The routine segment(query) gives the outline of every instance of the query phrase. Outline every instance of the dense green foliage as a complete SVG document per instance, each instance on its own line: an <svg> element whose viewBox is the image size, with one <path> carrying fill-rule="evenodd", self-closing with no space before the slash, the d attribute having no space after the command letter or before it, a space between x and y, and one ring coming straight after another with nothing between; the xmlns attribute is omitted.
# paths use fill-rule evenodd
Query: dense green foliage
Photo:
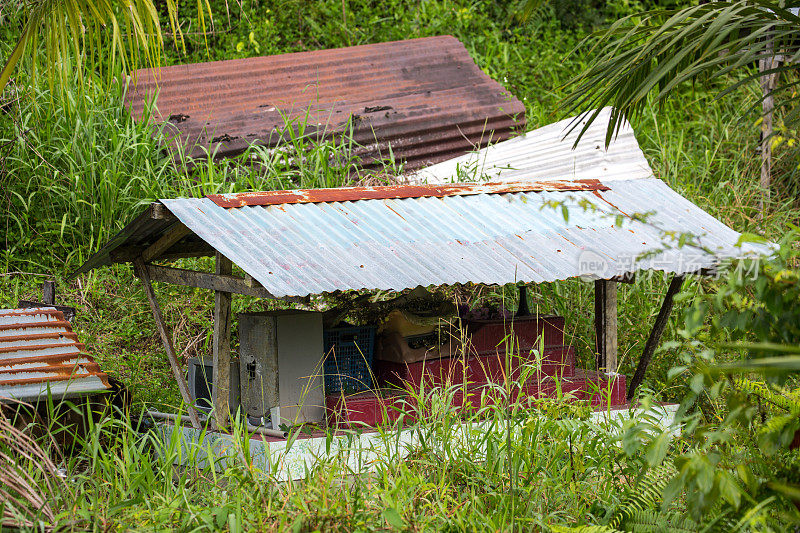
<svg viewBox="0 0 800 533"><path fill-rule="evenodd" d="M757 266L754 278L735 276L686 282L673 319L649 371L645 387L660 399L681 401L686 431L675 440L651 419L591 423L562 401L543 406L537 418L488 407L479 416L501 430L458 435L460 418L444 407L449 390L428 392L433 410L429 422L416 428L422 439L403 460L389 444L373 475L354 476L339 456L313 470L307 482L282 485L246 461L215 470L198 463L181 472L172 464L175 442L162 455L154 454L155 436L139 439L126 420L105 419L85 434L83 451L64 461L69 483L26 462L38 484L49 478L57 494L43 516L74 528L202 529L349 530L496 530L596 526L596 530L697 530L702 523L718 530L777 530L799 517L790 501L798 452L786 450L798 420L798 399L784 388L786 371L773 383L729 377L719 365L765 355L764 347L729 346L732 342L798 344L797 239L789 238L777 260ZM73 106L52 97L47 83L32 83L28 72L21 71L0 100L0 242L0 307L13 307L19 298L37 299L42 275L58 279L61 302L77 307L76 331L105 369L132 387L136 402L176 407L178 395L140 287L126 267L107 268L72 280L66 277L149 202L156 198L258 189L335 186L359 179L346 142L315 144L302 137L290 138L286 152L250 152L267 165L204 162L191 172L170 162L149 129L134 122L121 107L122 87L90 75L80 92L67 84L67 98L86 103ZM529 127L541 126L565 116L560 103L570 90L564 85L587 67L587 43L579 44L595 26L638 11L640 3L574 1L543 8L523 22L518 3L444 1L282 1L213 2L213 33L198 34L193 2L178 2L188 59L167 45L165 63L243 57L449 33L462 40L479 66L525 102ZM634 123L638 139L657 176L732 228L778 241L800 213L790 179L798 164L789 146L776 146L776 189L762 216L758 204L758 117L747 113L759 100L758 88L745 84L721 100L718 93L737 79L723 78L678 88L676 97L656 107L647 99ZM158 294L182 357L210 351L212 295L207 291L159 285ZM592 287L571 281L532 287L531 309L565 315L583 367L593 367ZM620 350L622 371L630 374L646 339L667 283L659 274L620 288ZM14 13L0 13L0 56L8 56L24 22ZM514 291L482 288L471 299L513 298ZM250 298L236 297L234 312L266 305ZM385 173L365 178L379 181L403 169L387 160ZM209 267L207 260L186 260L190 266Z"/></svg>
<svg viewBox="0 0 800 533"><path fill-rule="evenodd" d="M57 0L31 0L26 2L4 4L3 8L13 12L9 16L20 20L21 30L15 36L0 73L0 92L4 89L17 68L23 64L29 74L46 77L52 90L58 81L59 96L64 95L63 88L74 80L80 87L86 70L106 74L108 81L120 71L125 72L136 68L142 58L149 65L158 64L164 43L158 11L152 0L141 0L136 2L108 0L62 2ZM163 0L170 28L178 37L175 45L180 47L182 31L177 21L177 0ZM205 28L206 8L210 13L210 4L205 0L197 0L197 14L201 27Z"/></svg>
<svg viewBox="0 0 800 533"><path fill-rule="evenodd" d="M777 75L774 85L767 90L780 106L789 107L784 116L785 125L794 131L798 119L796 86L797 62L800 52L796 42L796 35L800 20L797 14L797 2L776 2L768 0L705 2L676 9L657 9L620 18L600 32L600 39L589 38L586 43L597 42L590 65L575 79L576 88L565 101L566 108L580 111L612 105L617 111L608 126L607 143L623 117L638 117L652 101L659 102L675 94L675 88L686 82L714 80L721 85L720 96L724 96L741 85L758 82L764 72ZM763 72L753 67L762 59L771 59L776 50L783 57L782 62L765 66Z"/></svg>

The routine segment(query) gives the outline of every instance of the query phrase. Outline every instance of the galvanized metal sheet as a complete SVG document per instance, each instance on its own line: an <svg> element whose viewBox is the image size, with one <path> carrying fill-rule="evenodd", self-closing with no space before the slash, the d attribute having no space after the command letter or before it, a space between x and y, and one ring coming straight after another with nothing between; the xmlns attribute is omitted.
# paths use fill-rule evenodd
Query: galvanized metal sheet
<svg viewBox="0 0 800 533"><path fill-rule="evenodd" d="M49 393L56 399L107 390L109 385L107 377L92 358L85 351L85 346L79 342L69 322L65 321L62 313L54 308L30 308L26 309L0 309L0 400L36 401Z"/></svg>
<svg viewBox="0 0 800 533"><path fill-rule="evenodd" d="M630 124L624 123L606 150L605 145L606 131L611 115L611 108L603 108L575 147L578 134L586 124L586 115L567 119L530 131L523 135L420 170L411 176L414 182L443 183L488 180L493 181L598 179L605 182L616 180L627 180L653 177L653 173L638 144Z"/></svg>
<svg viewBox="0 0 800 533"><path fill-rule="evenodd" d="M163 204L192 231L247 272L276 297L297 296L352 289L393 289L472 282L491 284L555 281L576 277L607 278L641 270L689 273L714 267L722 258L770 252L767 247L746 244L737 248L738 234L654 178L609 181L599 190L537 190L526 192L496 192L438 197L420 194L413 197L222 207L209 198L162 200Z"/></svg>
<svg viewBox="0 0 800 533"><path fill-rule="evenodd" d="M407 168L413 169L457 156L486 143L506 139L515 131L525 129L525 106L477 67L462 44L452 36L442 36L327 50L138 70L126 101L135 118L142 119L145 103L157 94L157 110L151 121L166 124L172 147L183 146L191 157L206 157L206 150L222 158L240 153L251 143L272 147L278 145L285 128L313 136L332 137L352 127L353 140L359 145L354 154L368 163L391 155L407 162Z"/></svg>

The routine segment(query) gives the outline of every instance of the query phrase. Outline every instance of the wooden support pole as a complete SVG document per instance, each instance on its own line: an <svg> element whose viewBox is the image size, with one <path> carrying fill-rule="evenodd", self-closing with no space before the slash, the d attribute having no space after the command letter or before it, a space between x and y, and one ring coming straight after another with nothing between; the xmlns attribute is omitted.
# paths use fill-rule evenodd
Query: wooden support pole
<svg viewBox="0 0 800 533"><path fill-rule="evenodd" d="M760 184L762 191L762 197L760 201L762 214L766 204L770 198L772 153L771 146L773 130L773 122L774 100L770 88L773 77L770 73L760 77L763 98L762 103L761 144L761 155L762 163L761 167ZM761 71L768 70L771 66L771 61L768 59L763 59L759 61Z"/></svg>
<svg viewBox="0 0 800 533"><path fill-rule="evenodd" d="M636 389L641 384L653 354L658 345L669 318L673 305L674 297L679 291L684 280L684 275L675 275L672 279L665 295L663 302L641 356L634 375L629 385L627 396L628 400L632 399Z"/></svg>
<svg viewBox="0 0 800 533"><path fill-rule="evenodd" d="M43 303L50 305L55 305L56 299L55 281L51 280L47 280L43 282Z"/></svg>
<svg viewBox="0 0 800 533"><path fill-rule="evenodd" d="M186 380L181 369L178 364L177 358L158 303L156 299L153 287L146 267L142 258L137 258L133 264L137 275L141 280L165 349L182 398L187 407L188 414L194 428L200 429L200 423L199 418L191 400Z"/></svg>
<svg viewBox="0 0 800 533"><path fill-rule="evenodd" d="M213 339L213 397L215 425L217 429L227 428L230 409L229 403L230 385L230 360L231 303L232 297L230 292L215 290L215 299ZM216 252L215 274L223 276L230 276L232 272L232 262L220 253Z"/></svg>
<svg viewBox="0 0 800 533"><path fill-rule="evenodd" d="M596 335L597 367L599 371L608 372L617 372L617 341L618 337L617 330L618 323L617 318L617 282L609 280L595 280L595 327Z"/></svg>
<svg viewBox="0 0 800 533"><path fill-rule="evenodd" d="M761 164L760 186L762 190L762 197L760 201L760 213L759 218L763 218L766 205L770 201L771 179L773 124L774 102L773 92L777 85L779 73L769 73L760 76L760 84L762 93L761 153L762 165ZM759 72L767 72L778 67L778 61L774 53L774 38L771 34L766 39L766 56L759 60Z"/></svg>

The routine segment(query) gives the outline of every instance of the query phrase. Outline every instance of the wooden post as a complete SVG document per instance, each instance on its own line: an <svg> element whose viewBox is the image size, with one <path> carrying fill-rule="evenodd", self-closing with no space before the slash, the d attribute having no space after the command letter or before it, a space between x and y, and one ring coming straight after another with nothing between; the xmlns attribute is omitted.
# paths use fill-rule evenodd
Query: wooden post
<svg viewBox="0 0 800 533"><path fill-rule="evenodd" d="M56 299L55 282L51 280L47 280L43 282L43 303L50 305L55 305Z"/></svg>
<svg viewBox="0 0 800 533"><path fill-rule="evenodd" d="M627 394L627 400L632 399L635 391L642 382L647 368L654 352L658 345L666 325L673 306L674 297L679 291L682 285L684 279L684 275L676 275L672 278L663 302L641 356L634 375L630 383Z"/></svg>
<svg viewBox="0 0 800 533"><path fill-rule="evenodd" d="M595 327L596 335L597 367L599 371L608 372L617 372L617 282L609 280L595 280Z"/></svg>
<svg viewBox="0 0 800 533"><path fill-rule="evenodd" d="M230 409L229 403L230 385L230 351L231 305L232 293L215 290L215 299L213 339L213 394L215 429L227 428ZM230 276L232 272L232 262L220 253L216 252L215 274Z"/></svg>
<svg viewBox="0 0 800 533"><path fill-rule="evenodd" d="M141 258L137 258L133 262L137 277L141 279L148 300L167 355L182 398L187 407L188 414L194 428L200 429L200 423L199 418L191 400L186 380L181 369L178 364L177 358L154 292L147 267Z"/></svg>
<svg viewBox="0 0 800 533"><path fill-rule="evenodd" d="M761 210L760 216L763 217L765 208L770 198L772 152L771 148L773 129L774 98L771 93L776 87L778 79L778 73L768 73L760 77L760 82L762 93L761 155L762 163L761 167L760 186L762 190L762 197L759 202ZM764 72L776 67L777 63L774 53L774 39L768 35L766 49L767 56L759 60L759 71Z"/></svg>

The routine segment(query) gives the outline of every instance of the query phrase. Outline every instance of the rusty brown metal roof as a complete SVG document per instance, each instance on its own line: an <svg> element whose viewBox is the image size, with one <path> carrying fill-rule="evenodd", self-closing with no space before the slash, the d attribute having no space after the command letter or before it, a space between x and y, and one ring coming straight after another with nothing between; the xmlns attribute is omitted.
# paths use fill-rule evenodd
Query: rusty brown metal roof
<svg viewBox="0 0 800 533"><path fill-rule="evenodd" d="M191 157L204 157L207 149L220 158L240 154L251 142L273 148L281 142L281 132L299 122L306 122L304 133L329 138L352 127L352 135L359 147L355 151L365 165L387 158L390 152L410 170L443 161L487 144L509 138L513 131L525 129L525 109L522 103L478 68L462 44L451 35L410 40L253 58L171 66L137 71L127 97L127 105L137 120L142 117L146 100L157 94L157 110L151 120L167 123L172 136L170 147L180 143Z"/></svg>
<svg viewBox="0 0 800 533"><path fill-rule="evenodd" d="M53 397L57 399L106 390L110 388L107 376L87 353L61 312L53 308L32 308L28 309L0 309L0 400L35 401L45 396L49 390Z"/></svg>

